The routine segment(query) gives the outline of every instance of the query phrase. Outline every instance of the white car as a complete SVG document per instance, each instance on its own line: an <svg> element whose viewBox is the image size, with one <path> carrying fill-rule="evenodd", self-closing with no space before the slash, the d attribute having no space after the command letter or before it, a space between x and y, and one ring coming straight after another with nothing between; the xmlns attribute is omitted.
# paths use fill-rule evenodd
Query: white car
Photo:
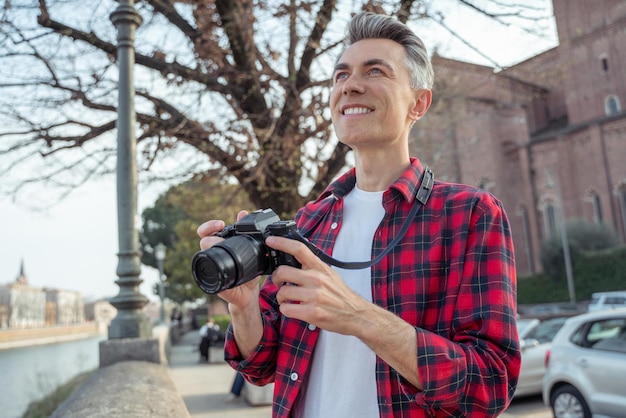
<svg viewBox="0 0 626 418"><path fill-rule="evenodd" d="M525 396L538 395L542 393L542 381L545 370L545 356L551 345L552 340L565 321L566 317L558 317L541 321L535 318L531 319L518 319L517 323L522 355L522 361L519 379L514 396L516 398Z"/></svg>
<svg viewBox="0 0 626 418"><path fill-rule="evenodd" d="M611 309L626 308L626 291L610 291L608 292L597 292L592 294L591 300L588 306L588 311L593 312L602 310Z"/></svg>
<svg viewBox="0 0 626 418"><path fill-rule="evenodd" d="M555 418L626 417L626 309L620 309L588 313L569 318L552 341L552 346L546 355L546 370L543 380L543 399L545 404L551 407Z"/></svg>

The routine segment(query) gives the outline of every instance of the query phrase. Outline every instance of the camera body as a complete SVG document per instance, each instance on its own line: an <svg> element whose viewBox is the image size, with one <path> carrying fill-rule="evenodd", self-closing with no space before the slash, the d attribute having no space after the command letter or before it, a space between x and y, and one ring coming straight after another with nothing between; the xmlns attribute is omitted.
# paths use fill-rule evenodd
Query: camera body
<svg viewBox="0 0 626 418"><path fill-rule="evenodd" d="M275 250L265 245L265 239L269 236L278 236L292 238L292 234L297 230L296 223L292 220L282 221L272 209L263 209L250 213L236 223L227 226L217 235L226 239L210 248L197 252L192 259L192 270L194 279L199 287L206 293L213 294L235 287L247 282L260 275L271 274L279 265L287 265L299 268L301 264L290 254Z"/></svg>

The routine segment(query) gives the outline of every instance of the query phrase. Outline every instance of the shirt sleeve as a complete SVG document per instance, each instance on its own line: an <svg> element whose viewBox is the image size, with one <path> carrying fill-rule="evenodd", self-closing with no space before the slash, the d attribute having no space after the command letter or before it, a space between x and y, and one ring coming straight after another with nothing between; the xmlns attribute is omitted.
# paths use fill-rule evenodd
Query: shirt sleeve
<svg viewBox="0 0 626 418"><path fill-rule="evenodd" d="M480 197L472 199L471 210L467 211L467 202L458 206L459 210L453 213L453 228L456 237L449 252L460 255L451 258L448 276L449 283L459 283L456 300L450 300L444 308L453 312L449 335L440 335L416 327L418 370L424 389L416 394L416 401L426 406L434 416L446 416L446 411L462 410L464 416L481 417L497 417L508 405L516 387L521 361L516 323L516 278L511 233L506 215L499 201L492 196L481 192ZM468 232L463 240L463 230Z"/></svg>
<svg viewBox="0 0 626 418"><path fill-rule="evenodd" d="M278 307L273 302L276 289L269 277L263 283L259 300L263 325L263 335L260 344L252 355L246 359L243 358L237 346L232 329L232 325L229 325L225 335L225 343L224 347L225 359L234 369L242 373L250 383L261 386L268 384L274 381L279 341L280 341L278 333L280 328L278 311Z"/></svg>

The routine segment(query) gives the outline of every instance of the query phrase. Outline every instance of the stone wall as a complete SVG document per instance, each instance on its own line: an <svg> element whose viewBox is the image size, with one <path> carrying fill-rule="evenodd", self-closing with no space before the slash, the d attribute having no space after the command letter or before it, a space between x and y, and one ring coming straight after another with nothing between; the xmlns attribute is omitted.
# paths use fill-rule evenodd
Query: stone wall
<svg viewBox="0 0 626 418"><path fill-rule="evenodd" d="M94 372L86 382L80 387L52 414L51 418L82 418L86 417L95 418L123 417L186 418L190 417L182 398L176 389L166 366L144 361L125 361L101 368Z"/></svg>
<svg viewBox="0 0 626 418"><path fill-rule="evenodd" d="M57 342L68 341L98 335L98 327L96 323L88 323L65 326L57 326L36 328L14 329L6 329L0 330L0 350L5 349L53 343Z"/></svg>

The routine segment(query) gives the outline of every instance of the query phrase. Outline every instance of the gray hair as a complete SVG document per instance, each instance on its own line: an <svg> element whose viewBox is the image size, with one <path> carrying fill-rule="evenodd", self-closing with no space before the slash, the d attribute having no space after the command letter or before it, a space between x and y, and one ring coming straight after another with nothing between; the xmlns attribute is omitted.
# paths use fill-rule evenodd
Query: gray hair
<svg viewBox="0 0 626 418"><path fill-rule="evenodd" d="M406 64L409 71L411 88L416 89L424 88L431 89L434 81L434 72L426 47L420 38L406 25L389 16L368 12L364 12L355 15L349 23L346 39L349 46L359 41L367 39L388 39L396 42L403 46L406 52Z"/></svg>

